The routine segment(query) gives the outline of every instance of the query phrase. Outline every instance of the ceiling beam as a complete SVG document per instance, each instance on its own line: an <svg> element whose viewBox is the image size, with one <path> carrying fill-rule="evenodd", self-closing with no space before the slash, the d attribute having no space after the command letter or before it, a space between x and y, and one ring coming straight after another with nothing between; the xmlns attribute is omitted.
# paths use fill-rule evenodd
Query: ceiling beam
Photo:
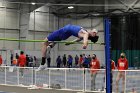
<svg viewBox="0 0 140 93"><path fill-rule="evenodd" d="M123 5L128 9L130 9L135 12L139 12L134 9L135 8L129 7L129 5L120 0L116 0L119 2ZM138 2L134 2L134 4L136 3ZM138 0L136 0L136 1L137 1ZM130 5L131 5L131 4L130 3ZM128 11L127 10L127 12L128 12Z"/></svg>
<svg viewBox="0 0 140 93"><path fill-rule="evenodd" d="M139 4L139 0L135 0L131 5L129 5L126 11L127 13L130 9L134 9L134 7L138 2Z"/></svg>

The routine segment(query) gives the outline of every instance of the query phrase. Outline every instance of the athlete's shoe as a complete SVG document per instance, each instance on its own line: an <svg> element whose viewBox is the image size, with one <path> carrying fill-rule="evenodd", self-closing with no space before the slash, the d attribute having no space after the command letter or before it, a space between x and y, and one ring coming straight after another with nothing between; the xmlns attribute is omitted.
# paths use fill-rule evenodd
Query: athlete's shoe
<svg viewBox="0 0 140 93"><path fill-rule="evenodd" d="M44 65L40 65L38 68L37 70L36 68L36 71L40 71L45 69L46 67Z"/></svg>

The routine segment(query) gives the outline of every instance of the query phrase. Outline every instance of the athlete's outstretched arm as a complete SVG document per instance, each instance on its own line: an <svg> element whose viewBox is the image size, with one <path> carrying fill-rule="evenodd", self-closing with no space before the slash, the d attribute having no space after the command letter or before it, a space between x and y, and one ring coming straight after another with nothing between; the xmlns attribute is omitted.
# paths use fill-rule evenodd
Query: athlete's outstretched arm
<svg viewBox="0 0 140 93"><path fill-rule="evenodd" d="M79 33L80 34L78 34L80 38L83 38L83 49L86 49L88 44L88 40L89 34L88 32L82 29Z"/></svg>
<svg viewBox="0 0 140 93"><path fill-rule="evenodd" d="M88 44L88 38L89 34L87 32L83 34L83 49L86 49Z"/></svg>
<svg viewBox="0 0 140 93"><path fill-rule="evenodd" d="M72 41L65 44L66 45L75 44L73 43L78 42L82 40L83 38L83 49L86 49L88 44L88 40L89 34L88 32L82 29L81 29L78 34L78 38Z"/></svg>

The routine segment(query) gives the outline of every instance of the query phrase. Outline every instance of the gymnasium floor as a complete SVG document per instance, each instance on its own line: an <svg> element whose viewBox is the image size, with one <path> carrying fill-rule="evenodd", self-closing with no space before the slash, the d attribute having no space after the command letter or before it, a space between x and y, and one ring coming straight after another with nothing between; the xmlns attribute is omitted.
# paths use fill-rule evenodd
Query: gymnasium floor
<svg viewBox="0 0 140 93"><path fill-rule="evenodd" d="M106 93L104 92L87 92L77 91L63 90L47 89L34 89L30 90L24 87L10 86L5 85L7 86L4 85L0 85L0 91L1 89L0 93Z"/></svg>
<svg viewBox="0 0 140 93"><path fill-rule="evenodd" d="M60 90L53 90L49 89L45 90L47 89L43 90L45 89L40 89L30 90L24 87L8 86L0 85L0 90L2 91L6 91L4 92L0 92L0 93L76 93L79 91L65 91L63 90L64 91ZM25 91L26 91L27 92L25 92Z"/></svg>

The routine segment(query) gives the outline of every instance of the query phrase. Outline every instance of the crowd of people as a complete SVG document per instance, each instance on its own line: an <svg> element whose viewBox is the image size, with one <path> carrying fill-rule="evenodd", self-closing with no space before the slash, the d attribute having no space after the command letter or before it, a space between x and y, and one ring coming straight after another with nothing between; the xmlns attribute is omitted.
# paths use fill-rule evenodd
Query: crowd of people
<svg viewBox="0 0 140 93"><path fill-rule="evenodd" d="M19 72L20 72L20 76L22 76L23 78L24 74L24 67L31 67L36 65L37 58L34 56L33 57L27 54L24 54L24 51L20 51L20 55L19 56L17 52L14 57L14 54L11 54L11 58L10 56L11 61L11 65L12 67L16 66L20 67Z"/></svg>
<svg viewBox="0 0 140 93"><path fill-rule="evenodd" d="M19 56L17 52L14 57L14 54L11 54L10 61L11 59L11 66L21 66L19 64L21 63L25 65L27 67L32 67L34 65L35 66L34 62L35 64L37 60L36 56L32 56L27 54L25 55L23 51L22 51L21 51ZM26 60L21 62L20 63L19 59L21 55L23 55L25 56ZM21 53L23 52L23 54Z"/></svg>
<svg viewBox="0 0 140 93"><path fill-rule="evenodd" d="M81 54L79 56L77 55L76 54L74 58L72 55L67 55L65 54L62 56L59 55L56 59L56 64L58 65L55 65L59 68L63 67L64 68L68 67L69 68L75 67L84 68L90 68L91 80L91 90L96 90L96 84L95 86L96 77L98 74L99 70L95 70L101 68L100 62L97 57L96 54L89 55ZM114 69L118 69L119 70L117 75L115 85L116 83L116 93L118 93L119 87L118 88L120 79L122 79L122 88L123 90L121 91L124 91L125 81L125 71L122 70L127 70L128 68L128 61L126 57L125 53L121 53L119 58L117 64L114 63L117 63L112 60L111 61L111 66L112 72ZM14 66L24 67L27 66L29 67L33 65L30 64L30 62L37 61L37 58L35 56L33 57L30 56L26 54L26 56L23 51L20 51L20 55L19 56L17 52L15 55L15 58L12 53L11 56L11 65ZM50 65L51 57L48 57L48 59L46 61L47 64L49 64L48 67L50 67ZM3 60L1 54L0 57L0 65L2 65ZM23 76L23 71L24 71L21 67L20 72L21 72L21 76ZM113 77L113 71L112 73L112 79Z"/></svg>
<svg viewBox="0 0 140 93"><path fill-rule="evenodd" d="M74 67L78 67L83 68L81 67L88 68L90 67L90 65L92 58L90 55L80 54L79 56L77 55L76 54L74 58L72 55L67 55L65 54L62 56L59 55L56 60L56 63L58 68L63 67L67 67L71 68ZM93 55L95 55L94 53Z"/></svg>
<svg viewBox="0 0 140 93"><path fill-rule="evenodd" d="M69 54L67 58L65 53L62 57L62 59L59 55L58 58L56 60L57 66L59 69L62 65L62 67L70 67L68 68L75 67L86 68L90 68L91 80L91 90L96 90L96 84L95 86L96 77L99 71L100 70L96 70L96 69L100 69L101 67L100 62L97 57L96 54L91 55L93 56L88 55L88 56L84 54L79 55L81 56L76 55L74 58L70 55ZM122 79L122 92L124 93L125 89L124 91L125 87L124 89L125 85L125 71L122 70L127 70L128 68L128 61L126 57L125 53L121 53L120 55L120 59L119 57L118 61L116 65L115 63L112 59L111 62L112 76L112 80L113 78L113 70L117 69L119 70L117 75L116 78L115 85L116 85L115 89L116 87L116 93L118 93L119 87L118 88L120 79ZM114 83L113 80L111 81Z"/></svg>

